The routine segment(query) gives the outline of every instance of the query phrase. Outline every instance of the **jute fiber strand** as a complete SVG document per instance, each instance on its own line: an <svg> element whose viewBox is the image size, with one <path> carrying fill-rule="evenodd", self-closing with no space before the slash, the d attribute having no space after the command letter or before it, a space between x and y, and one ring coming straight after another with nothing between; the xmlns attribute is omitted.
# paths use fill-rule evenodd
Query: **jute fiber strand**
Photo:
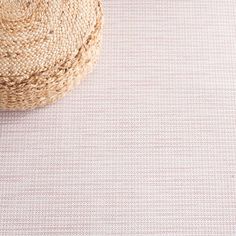
<svg viewBox="0 0 236 236"><path fill-rule="evenodd" d="M87 73L96 60L100 45L102 22L102 11L101 0L0 0L0 109L9 110L23 110L43 106L52 103L62 97L76 85Z"/></svg>

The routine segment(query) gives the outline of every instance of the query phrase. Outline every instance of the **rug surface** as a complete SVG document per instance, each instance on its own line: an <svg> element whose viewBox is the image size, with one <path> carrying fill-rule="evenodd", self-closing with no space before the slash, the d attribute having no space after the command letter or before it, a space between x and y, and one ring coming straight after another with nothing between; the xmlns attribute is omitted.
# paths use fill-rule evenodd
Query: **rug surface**
<svg viewBox="0 0 236 236"><path fill-rule="evenodd" d="M5 236L65 235L102 236L124 235L187 236L236 236L236 230L236 0L104 0L105 17L102 54L95 69L81 85L57 104L44 108L26 112L0 112L0 235Z"/></svg>

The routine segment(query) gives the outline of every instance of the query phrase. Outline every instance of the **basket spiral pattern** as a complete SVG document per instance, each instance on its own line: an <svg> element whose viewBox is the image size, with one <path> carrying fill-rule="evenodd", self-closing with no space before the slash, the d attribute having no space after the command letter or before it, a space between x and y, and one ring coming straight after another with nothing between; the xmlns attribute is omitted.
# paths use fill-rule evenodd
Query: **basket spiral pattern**
<svg viewBox="0 0 236 236"><path fill-rule="evenodd" d="M69 91L85 76L95 62L100 48L102 21L103 16L102 11L101 0L0 0L0 109L9 110L24 110L47 105L54 102L65 95Z"/></svg>

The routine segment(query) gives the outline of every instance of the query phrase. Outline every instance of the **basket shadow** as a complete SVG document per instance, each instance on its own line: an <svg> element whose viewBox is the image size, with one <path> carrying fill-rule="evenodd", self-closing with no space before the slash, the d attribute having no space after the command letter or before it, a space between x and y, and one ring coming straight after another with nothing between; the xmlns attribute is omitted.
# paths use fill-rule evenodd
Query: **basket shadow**
<svg viewBox="0 0 236 236"><path fill-rule="evenodd" d="M33 113L37 113L37 110L41 110L39 109L34 109L36 110L19 111L6 111L4 110L0 111L0 128L6 125L16 124L17 123L24 120L28 117L32 115Z"/></svg>

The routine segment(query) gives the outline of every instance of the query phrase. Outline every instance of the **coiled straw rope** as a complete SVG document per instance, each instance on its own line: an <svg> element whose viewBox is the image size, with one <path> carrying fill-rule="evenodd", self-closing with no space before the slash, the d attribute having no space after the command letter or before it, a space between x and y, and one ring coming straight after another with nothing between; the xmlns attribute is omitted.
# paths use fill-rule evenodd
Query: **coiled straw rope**
<svg viewBox="0 0 236 236"><path fill-rule="evenodd" d="M0 109L9 110L24 110L46 105L52 103L62 97L69 91L80 81L89 70L96 60L97 54L99 49L102 23L102 17L101 0L0 0Z"/></svg>

